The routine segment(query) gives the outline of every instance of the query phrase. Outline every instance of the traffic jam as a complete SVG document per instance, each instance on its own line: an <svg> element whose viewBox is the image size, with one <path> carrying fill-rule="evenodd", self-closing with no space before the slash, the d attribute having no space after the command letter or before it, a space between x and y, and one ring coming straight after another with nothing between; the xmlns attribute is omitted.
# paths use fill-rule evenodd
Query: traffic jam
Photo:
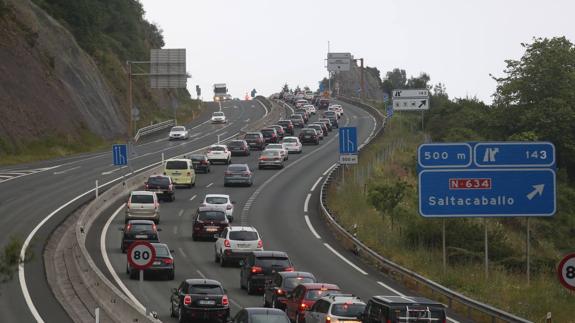
<svg viewBox="0 0 575 323"><path fill-rule="evenodd" d="M416 322L446 322L445 305L422 297L373 296L368 302L354 296L351 291L343 290L334 282L319 281L312 273L296 266L285 251L264 249L264 242L257 228L247 225L235 225L234 211L236 203L231 195L222 193L205 194L193 216L193 230L189 236L195 244L213 240L213 262L219 266L239 268L239 285L248 295L262 295L262 308L243 308L232 316L230 308L232 302L229 298L225 286L218 281L189 273L190 277L173 286L169 300L171 316L182 322L304 322L308 323L347 322ZM126 205L122 233L121 251L127 255L126 275L131 279L157 278L175 280L174 250L161 241L161 202L175 203L179 189L193 189L198 175L223 171L222 180L224 186L252 186L256 181L257 173L266 169L280 170L288 164L290 155L305 153L304 145L319 145L329 136L333 136L344 111L342 106L332 103L330 99L311 93L282 93L271 96L290 105L293 114L257 131L245 133L242 138L209 146L205 152L166 160L163 164L163 174L149 176L142 190L130 192ZM185 127L177 126L170 131L169 140L187 140L190 136ZM227 123L225 112L217 111L212 114L211 123ZM245 159L252 154L258 154L257 169L251 169Z"/></svg>

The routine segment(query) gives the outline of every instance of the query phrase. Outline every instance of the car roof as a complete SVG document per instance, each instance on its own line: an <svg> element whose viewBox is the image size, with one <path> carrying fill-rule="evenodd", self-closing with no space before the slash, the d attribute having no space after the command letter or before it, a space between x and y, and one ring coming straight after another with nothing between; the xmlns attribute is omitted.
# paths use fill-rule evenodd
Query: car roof
<svg viewBox="0 0 575 323"><path fill-rule="evenodd" d="M248 226L232 226L228 227L229 231L246 231L257 232L257 231L254 227Z"/></svg>
<svg viewBox="0 0 575 323"><path fill-rule="evenodd" d="M228 168L232 167L236 166L235 167L239 166L243 166L249 168L248 164L244 164L246 163L242 164L232 164L228 165Z"/></svg>
<svg viewBox="0 0 575 323"><path fill-rule="evenodd" d="M384 303L392 305L419 305L417 304L426 305L434 305L438 306L445 307L445 305L436 301L431 300L423 297L401 296L385 296L378 295L380 296L374 296L370 299L380 303Z"/></svg>
<svg viewBox="0 0 575 323"><path fill-rule="evenodd" d="M167 159L166 162L173 161L182 161L189 162L190 160L186 158L169 158L171 159Z"/></svg>
<svg viewBox="0 0 575 323"><path fill-rule="evenodd" d="M265 314L277 316L284 316L285 312L279 309L275 308L255 307L249 307L244 309L247 313L252 314Z"/></svg>
<svg viewBox="0 0 575 323"><path fill-rule="evenodd" d="M252 254L254 254L255 257L288 257L287 253L282 251L269 251L265 250L267 251L253 251Z"/></svg>
<svg viewBox="0 0 575 323"><path fill-rule="evenodd" d="M217 285L222 286L222 284L218 281L210 279L204 279L190 278L192 279L187 279L185 280L187 284L192 285L203 285L201 284L208 285Z"/></svg>
<svg viewBox="0 0 575 323"><path fill-rule="evenodd" d="M300 285L305 287L306 290L318 290L324 288L329 290L333 290L335 289L339 290L340 289L337 285L329 283L303 283L305 284L300 284Z"/></svg>
<svg viewBox="0 0 575 323"><path fill-rule="evenodd" d="M282 271L277 273L284 278L295 277L304 277L315 278L315 277L312 273L308 272L298 271L288 271L286 272Z"/></svg>
<svg viewBox="0 0 575 323"><path fill-rule="evenodd" d="M345 302L350 302L350 301L356 304L360 303L365 305L365 302L358 297L352 294L334 294L330 295L327 295L322 297L322 299L326 300L326 301L334 303Z"/></svg>
<svg viewBox="0 0 575 323"><path fill-rule="evenodd" d="M221 208L212 205L208 205L206 206L202 206L198 207L197 211L200 212L211 211L215 211L225 213Z"/></svg>
<svg viewBox="0 0 575 323"><path fill-rule="evenodd" d="M169 180L170 176L165 175L161 174L152 174L154 175L150 175L149 178L168 178Z"/></svg>
<svg viewBox="0 0 575 323"><path fill-rule="evenodd" d="M155 195L155 192L145 191L133 191L129 194L134 195Z"/></svg>
<svg viewBox="0 0 575 323"><path fill-rule="evenodd" d="M151 225L154 224L154 221L150 220L130 220L129 219L128 224L147 224Z"/></svg>
<svg viewBox="0 0 575 323"><path fill-rule="evenodd" d="M227 146L222 144L213 144L209 147L218 147L227 148Z"/></svg>
<svg viewBox="0 0 575 323"><path fill-rule="evenodd" d="M288 139L298 139L299 141L299 138L295 136L285 136L283 139L283 140Z"/></svg>
<svg viewBox="0 0 575 323"><path fill-rule="evenodd" d="M227 194L207 194L206 193L205 198L212 197L224 197L229 198L231 197Z"/></svg>

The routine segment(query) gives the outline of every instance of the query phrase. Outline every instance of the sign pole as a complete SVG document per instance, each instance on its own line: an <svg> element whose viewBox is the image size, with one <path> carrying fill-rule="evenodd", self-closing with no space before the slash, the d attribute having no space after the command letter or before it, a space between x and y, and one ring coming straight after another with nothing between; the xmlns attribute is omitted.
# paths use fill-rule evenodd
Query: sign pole
<svg viewBox="0 0 575 323"><path fill-rule="evenodd" d="M445 218L442 218L442 244L443 264L443 273L446 274L447 261L446 250L446 235Z"/></svg>
<svg viewBox="0 0 575 323"><path fill-rule="evenodd" d="M485 267L485 278L487 281L488 277L488 268L489 264L488 253L488 239L487 222L487 218L484 218L484 238L485 244L484 248L485 252L485 261L484 259Z"/></svg>
<svg viewBox="0 0 575 323"><path fill-rule="evenodd" d="M526 268L527 284L529 287L530 283L530 228L529 217L526 217Z"/></svg>

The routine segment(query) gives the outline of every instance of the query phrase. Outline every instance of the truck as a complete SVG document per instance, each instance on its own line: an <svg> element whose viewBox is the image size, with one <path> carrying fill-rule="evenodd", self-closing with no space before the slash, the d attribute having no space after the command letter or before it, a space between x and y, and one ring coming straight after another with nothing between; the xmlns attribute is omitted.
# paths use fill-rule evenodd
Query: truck
<svg viewBox="0 0 575 323"><path fill-rule="evenodd" d="M228 91L227 87L225 83L218 83L214 84L214 101L225 101L230 99L230 95L227 93Z"/></svg>

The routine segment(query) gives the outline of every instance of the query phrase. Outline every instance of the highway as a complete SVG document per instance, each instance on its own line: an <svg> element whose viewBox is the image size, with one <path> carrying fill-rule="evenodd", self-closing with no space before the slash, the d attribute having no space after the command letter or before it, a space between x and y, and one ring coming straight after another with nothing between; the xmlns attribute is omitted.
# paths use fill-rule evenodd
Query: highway
<svg viewBox="0 0 575 323"><path fill-rule="evenodd" d="M96 179L101 184L114 180L129 172L129 167L121 168L113 166L111 152L100 152L40 162L0 168L0 225L5 231L0 237L0 245L6 245L12 236L31 242L28 249L33 255L32 260L24 264L12 280L0 286L0 322L35 322L41 320L48 322L71 322L69 317L53 295L46 280L42 255L44 245L52 231L76 208L87 201L90 194L82 194L94 188ZM131 169L136 170L161 161L162 152L166 158L183 154L216 142L218 134L223 139L237 133L246 124L257 120L266 114L268 110L256 101L230 101L224 103L222 108L229 120L228 124L214 125L209 122L211 112L220 108L215 104L204 104L204 113L189 126L192 138L186 141L168 141L166 132L146 138L141 144L137 145L131 158ZM31 311L31 306L36 309L36 314Z"/></svg>

